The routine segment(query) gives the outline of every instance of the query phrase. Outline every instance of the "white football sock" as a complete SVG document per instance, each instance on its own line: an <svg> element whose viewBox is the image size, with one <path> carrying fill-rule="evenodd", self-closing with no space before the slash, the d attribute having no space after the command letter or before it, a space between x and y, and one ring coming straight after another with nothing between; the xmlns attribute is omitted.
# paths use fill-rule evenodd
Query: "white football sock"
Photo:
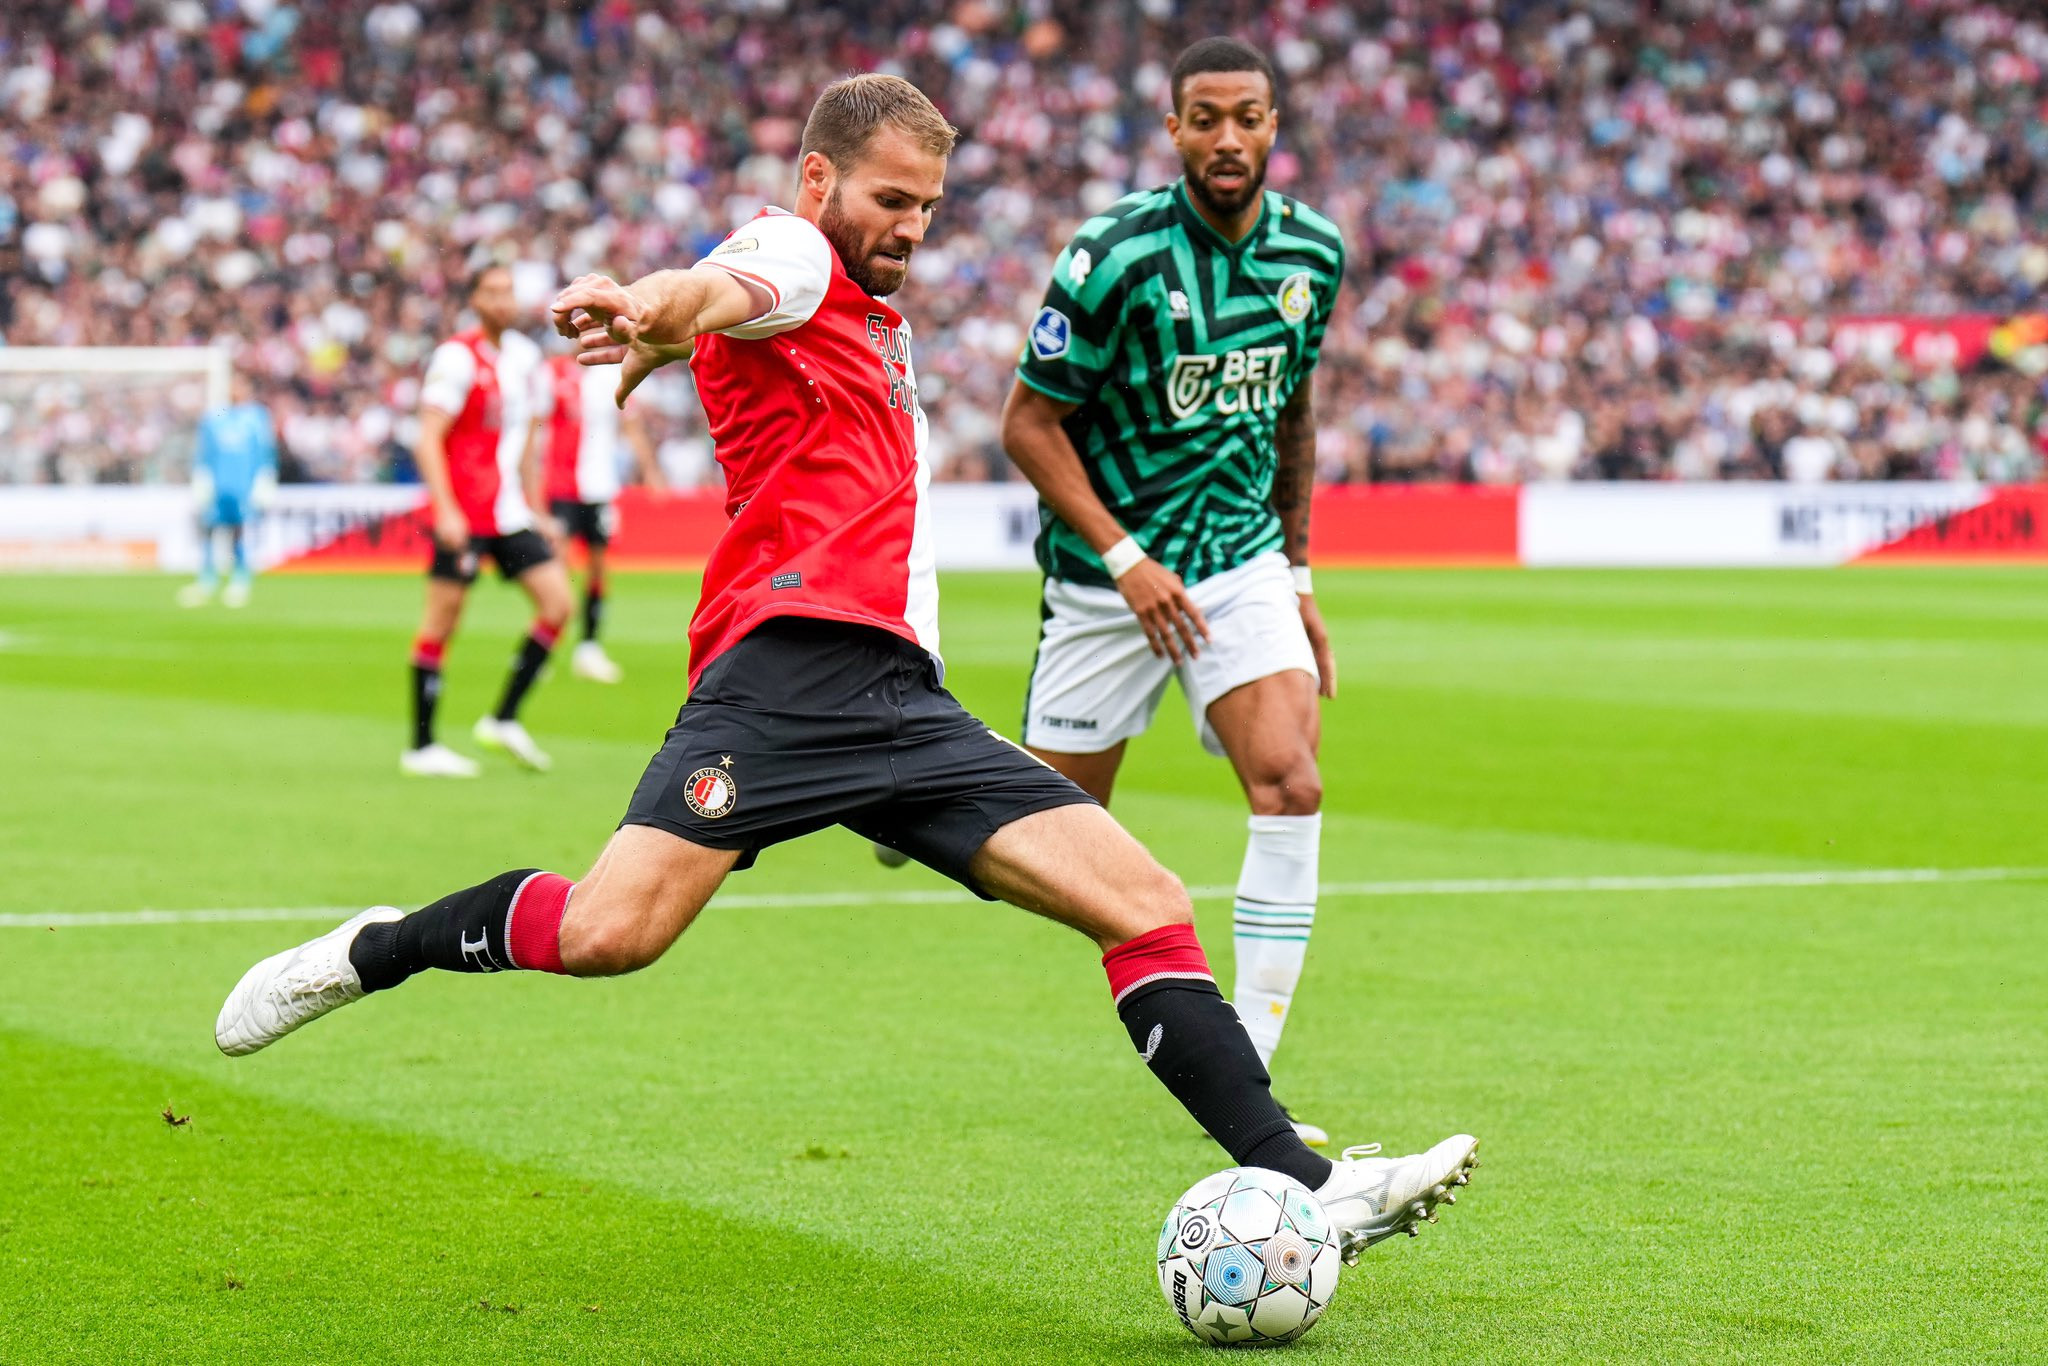
<svg viewBox="0 0 2048 1366"><path fill-rule="evenodd" d="M1263 1062L1270 1068L1301 973L1316 908L1321 821L1320 813L1306 816L1249 816L1248 843L1236 894L1234 927L1235 987L1233 1003Z"/></svg>

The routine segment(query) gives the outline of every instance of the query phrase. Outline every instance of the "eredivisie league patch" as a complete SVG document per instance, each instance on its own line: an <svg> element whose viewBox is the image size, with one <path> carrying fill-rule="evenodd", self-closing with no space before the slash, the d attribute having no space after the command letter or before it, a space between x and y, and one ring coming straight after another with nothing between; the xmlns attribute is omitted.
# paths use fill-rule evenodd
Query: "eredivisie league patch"
<svg viewBox="0 0 2048 1366"><path fill-rule="evenodd" d="M1059 310L1046 305L1038 312L1029 334L1029 343L1034 354L1041 360L1050 360L1063 355L1068 348L1071 334L1070 320Z"/></svg>
<svg viewBox="0 0 2048 1366"><path fill-rule="evenodd" d="M716 819L729 814L736 804L737 788L732 775L723 767L705 767L692 772L685 786L684 795L686 803L695 814L707 819Z"/></svg>

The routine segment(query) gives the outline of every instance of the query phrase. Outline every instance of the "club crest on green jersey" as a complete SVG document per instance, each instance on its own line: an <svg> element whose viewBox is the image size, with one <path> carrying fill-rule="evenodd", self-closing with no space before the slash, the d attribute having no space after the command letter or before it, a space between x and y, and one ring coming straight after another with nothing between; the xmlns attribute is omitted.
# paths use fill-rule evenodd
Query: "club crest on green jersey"
<svg viewBox="0 0 2048 1366"><path fill-rule="evenodd" d="M1298 272L1283 282L1277 296L1277 302L1282 316L1288 323L1299 324L1309 316L1313 308L1314 300L1311 275L1307 272Z"/></svg>

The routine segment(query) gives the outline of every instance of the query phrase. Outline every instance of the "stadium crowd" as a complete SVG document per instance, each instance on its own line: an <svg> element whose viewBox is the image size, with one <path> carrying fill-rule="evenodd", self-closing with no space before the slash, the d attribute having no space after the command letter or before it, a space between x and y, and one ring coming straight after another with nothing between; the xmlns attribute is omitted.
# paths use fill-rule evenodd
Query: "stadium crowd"
<svg viewBox="0 0 2048 1366"><path fill-rule="evenodd" d="M995 429L1014 358L1056 252L1085 215L1179 170L1163 131L1166 62L1191 37L1232 31L1264 44L1282 71L1283 132L1269 182L1330 212L1351 244L1349 278L1317 378L1322 475L1334 481L1577 478L2034 478L2048 449L2047 345L2005 344L1959 366L1834 346L1834 315L2025 314L2048 276L2048 21L2030 0L1371 0L1362 3L1036 0L727 0L606 0L577 8L426 0L12 0L0 20L0 335L10 345L231 345L279 411L294 477L354 481L403 477L420 370L434 343L457 327L457 282L482 259L508 261L533 314L565 277L596 268L627 276L696 259L757 205L787 197L803 115L816 88L847 69L895 69L920 84L964 132L934 236L913 262L920 384L944 478L1011 478ZM716 477L684 377L655 388L664 460L680 483ZM145 460L43 460L17 434L0 481L160 474Z"/></svg>

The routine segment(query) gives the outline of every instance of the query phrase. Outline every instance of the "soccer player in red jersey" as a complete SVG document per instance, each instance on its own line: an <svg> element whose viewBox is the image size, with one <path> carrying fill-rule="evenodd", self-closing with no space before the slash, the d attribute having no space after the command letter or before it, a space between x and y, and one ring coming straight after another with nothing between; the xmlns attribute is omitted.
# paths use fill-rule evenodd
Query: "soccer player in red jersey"
<svg viewBox="0 0 2048 1366"><path fill-rule="evenodd" d="M615 502L621 489L619 451L621 443L631 451L641 483L655 491L666 487L651 441L636 409L620 409L614 398L619 381L619 366L580 366L572 353L549 356L536 389L538 423L535 438L544 444L545 495L553 521L549 535L559 546L578 538L585 543L588 559L582 608L583 638L570 655L574 675L603 683L621 682L622 672L598 641L605 599L607 550L619 524Z"/></svg>
<svg viewBox="0 0 2048 1366"><path fill-rule="evenodd" d="M252 968L230 994L216 1022L216 1042L229 1055L254 1052L329 1011L430 968L483 973L519 969L593 977L650 965L679 937L731 872L766 847L836 823L907 853L989 899L999 898L1077 929L1099 947L1117 1012L1143 1062L1238 1164L1281 1170L1318 1192L1347 1255L1432 1217L1473 1166L1476 1139L1459 1134L1409 1158L1378 1157L1376 1144L1332 1162L1305 1146L1274 1100L1256 1049L1207 968L1186 890L1079 787L987 729L942 688L925 443L907 322L890 303L937 208L954 131L911 84L870 74L828 86L805 125L796 211L764 210L692 269L659 272L627 286L585 275L557 297L556 318L590 363L621 363L620 401L657 366L689 357L727 481L731 526L712 551L691 633L690 693L609 844L581 882L528 867L504 873L410 914L380 906Z"/></svg>
<svg viewBox="0 0 2048 1366"><path fill-rule="evenodd" d="M422 388L416 460L430 499L434 542L425 606L413 650L413 745L401 755L401 771L418 776L474 777L477 763L434 740L443 655L484 557L493 559L502 578L516 581L532 601L536 617L516 656L496 711L478 720L472 733L479 744L504 751L529 768L544 771L550 762L516 718L568 618L572 600L565 572L536 527L531 504L539 483L528 454L540 350L515 328L517 312L510 270L490 265L473 276L467 298L479 324L435 349Z"/></svg>

